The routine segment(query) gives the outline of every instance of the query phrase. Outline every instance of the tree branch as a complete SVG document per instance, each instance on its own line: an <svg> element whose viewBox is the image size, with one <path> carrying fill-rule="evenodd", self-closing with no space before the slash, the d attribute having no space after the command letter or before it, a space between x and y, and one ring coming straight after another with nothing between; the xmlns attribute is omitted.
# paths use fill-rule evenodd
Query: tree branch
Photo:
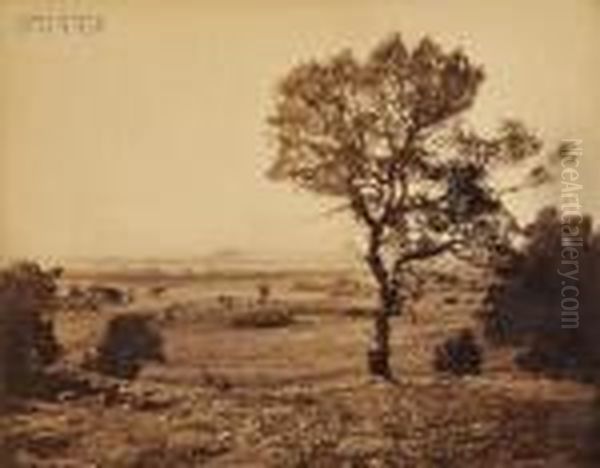
<svg viewBox="0 0 600 468"><path fill-rule="evenodd" d="M406 264L414 261L427 259L449 251L461 243L458 239L454 239L429 247L417 249L402 255L394 262L394 274L399 273L399 270Z"/></svg>

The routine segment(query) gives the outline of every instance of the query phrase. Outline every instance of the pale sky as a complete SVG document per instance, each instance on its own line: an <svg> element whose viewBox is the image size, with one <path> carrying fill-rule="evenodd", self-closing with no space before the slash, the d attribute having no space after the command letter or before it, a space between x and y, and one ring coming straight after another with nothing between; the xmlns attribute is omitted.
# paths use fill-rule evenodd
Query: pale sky
<svg viewBox="0 0 600 468"><path fill-rule="evenodd" d="M298 62L329 55L349 47L362 54L387 34L399 30L410 44L428 33L447 47L461 46L486 69L487 78L472 117L485 125L504 117L518 117L540 132L550 146L562 138L583 140L584 159L582 173L588 211L600 212L597 184L600 105L598 79L600 68L600 2L593 0L513 0L433 1L340 0L136 1L48 1L0 0L0 256L91 257L117 256L168 257L200 256L223 248L292 255L319 255L325 252L352 252L353 233L345 219L322 216L327 203L264 179L263 172L274 152L265 124L276 81ZM105 30L90 36L35 33L20 28L22 14L46 12L100 14L104 18ZM62 5L55 10L44 10L42 5Z"/></svg>

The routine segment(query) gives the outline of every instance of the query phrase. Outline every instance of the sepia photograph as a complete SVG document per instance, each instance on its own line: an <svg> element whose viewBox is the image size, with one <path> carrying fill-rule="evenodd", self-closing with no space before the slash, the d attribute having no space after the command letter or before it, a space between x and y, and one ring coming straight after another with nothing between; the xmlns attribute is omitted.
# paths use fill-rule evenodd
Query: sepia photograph
<svg viewBox="0 0 600 468"><path fill-rule="evenodd" d="M592 311L600 304L600 131L600 0L591 0L43 0L0 0L0 468L592 468L600 466L600 313Z"/></svg>

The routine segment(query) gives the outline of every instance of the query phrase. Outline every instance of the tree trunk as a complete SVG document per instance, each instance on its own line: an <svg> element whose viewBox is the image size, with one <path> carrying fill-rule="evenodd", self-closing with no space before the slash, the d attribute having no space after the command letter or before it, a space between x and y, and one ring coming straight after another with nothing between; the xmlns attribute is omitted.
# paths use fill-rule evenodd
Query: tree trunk
<svg viewBox="0 0 600 468"><path fill-rule="evenodd" d="M390 352L389 345L390 326L389 325L389 316L383 310L378 312L375 318L374 336L371 344L368 350L368 365L371 375L383 378L387 380L391 379L392 375L389 363Z"/></svg>
<svg viewBox="0 0 600 468"><path fill-rule="evenodd" d="M374 325L373 336L367 352L367 363L370 374L388 380L392 380L392 374L389 362L390 358L390 325L389 320L396 308L397 290L398 290L395 278L387 271L380 251L383 231L381 226L372 225L370 235L368 252L366 256L366 260L379 287L380 306L374 318Z"/></svg>
<svg viewBox="0 0 600 468"><path fill-rule="evenodd" d="M390 366L390 325L389 321L393 310L394 304L393 295L387 286L383 286L381 293L381 306L377 312L374 319L374 331L372 340L367 353L368 367L371 375L389 380L393 377Z"/></svg>

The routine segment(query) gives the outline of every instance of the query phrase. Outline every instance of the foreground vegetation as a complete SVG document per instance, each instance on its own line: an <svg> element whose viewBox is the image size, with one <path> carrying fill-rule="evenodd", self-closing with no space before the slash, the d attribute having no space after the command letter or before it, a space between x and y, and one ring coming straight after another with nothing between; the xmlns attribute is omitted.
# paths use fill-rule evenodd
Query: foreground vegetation
<svg viewBox="0 0 600 468"><path fill-rule="evenodd" d="M119 282L103 275L102 281L114 288L132 291L136 301L123 303L107 300L86 308L66 300L74 283L84 290L99 280L68 275L58 282L54 297L62 304L52 315L56 337L62 348L60 359L43 368L45 392L14 400L2 415L3 466L59 467L183 467L202 466L345 467L534 466L567 467L593 463L595 396L593 387L568 380L558 381L532 374L514 365L512 348L484 348L479 373L458 378L451 373L439 373L433 368L435 350L467 328L477 329L476 315L486 296L487 281L478 274L457 278L438 269L429 276L428 295L413 305L417 315L393 318L403 324L390 339L395 354L403 358L393 363L398 382L390 384L364 376L361 345L367 342L376 291L354 273L280 274L269 278L270 296L264 297L263 275L219 275L195 281L159 277L127 280L127 273L119 272ZM116 317L136 316L152 330L160 329L160 359L152 359L127 378L84 365L102 349L121 349ZM155 338L141 341L157 344Z"/></svg>

